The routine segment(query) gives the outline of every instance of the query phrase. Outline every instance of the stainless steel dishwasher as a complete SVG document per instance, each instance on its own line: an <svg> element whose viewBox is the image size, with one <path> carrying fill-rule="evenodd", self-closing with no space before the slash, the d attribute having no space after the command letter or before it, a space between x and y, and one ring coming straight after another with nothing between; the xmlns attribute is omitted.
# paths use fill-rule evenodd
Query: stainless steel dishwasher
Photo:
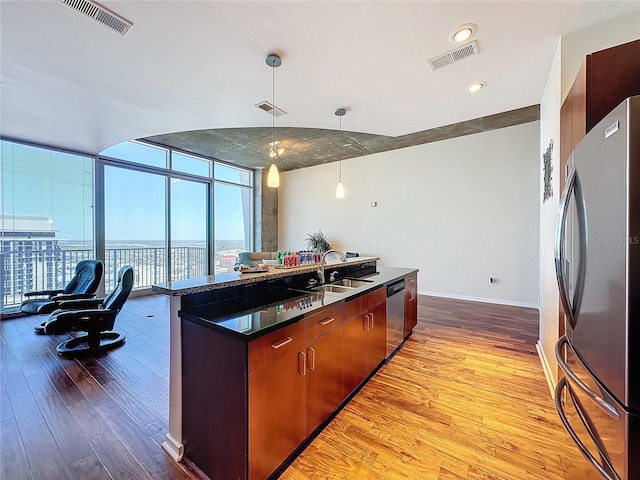
<svg viewBox="0 0 640 480"><path fill-rule="evenodd" d="M386 353L386 357L389 358L403 342L404 338L404 300L405 280L403 279L387 286L387 325L386 340L387 344Z"/></svg>

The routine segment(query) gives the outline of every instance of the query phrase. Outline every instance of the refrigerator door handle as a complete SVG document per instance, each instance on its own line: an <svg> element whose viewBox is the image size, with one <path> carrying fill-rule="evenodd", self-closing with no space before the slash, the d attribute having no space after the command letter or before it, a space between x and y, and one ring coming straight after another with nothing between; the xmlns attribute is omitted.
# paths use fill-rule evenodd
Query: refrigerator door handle
<svg viewBox="0 0 640 480"><path fill-rule="evenodd" d="M571 425L567 417L561 400L562 396L562 391L567 388L570 397L576 408L575 402L573 398L573 393L569 385L566 377L562 377L557 384L555 392L555 405L561 420L566 429L573 440L586 458L603 477L606 480L620 480L617 474L614 473L615 477L612 477L598 461L588 449L586 445L582 441ZM597 443L591 432L587 429L588 434L597 445ZM599 452L603 459L604 457L599 450ZM613 469L609 464L608 466L613 470ZM577 413L581 416L581 412Z"/></svg>
<svg viewBox="0 0 640 480"><path fill-rule="evenodd" d="M557 280L559 288L560 299L572 329L575 329L578 314L581 303L584 286L586 267L586 244L587 232L586 215L580 182L576 171L573 167L569 173L564 192L561 198L557 217L554 254ZM576 286L573 299L570 299L564 270L565 250L565 235L569 201L574 194L578 220L579 253Z"/></svg>
<svg viewBox="0 0 640 480"><path fill-rule="evenodd" d="M578 377L570 368L565 361L562 351L564 345L568 344L568 338L564 335L558 339L555 349L555 354L559 365L566 375L572 379L604 412L615 420L619 420L620 416L616 409L597 394Z"/></svg>
<svg viewBox="0 0 640 480"><path fill-rule="evenodd" d="M564 248L565 230L566 221L568 213L568 205L575 183L575 171L573 168L569 174L564 191L560 200L556 227L555 244L555 249L554 253L555 259L556 275L559 288L559 296L564 310L573 328L574 324L573 313L568 294L563 265L565 256Z"/></svg>

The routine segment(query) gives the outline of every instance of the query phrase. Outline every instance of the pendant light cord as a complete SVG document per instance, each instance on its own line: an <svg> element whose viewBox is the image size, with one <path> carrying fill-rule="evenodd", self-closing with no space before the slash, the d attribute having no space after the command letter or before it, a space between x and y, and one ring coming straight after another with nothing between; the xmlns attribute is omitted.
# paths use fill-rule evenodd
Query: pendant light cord
<svg viewBox="0 0 640 480"><path fill-rule="evenodd" d="M274 188L278 188L280 183L278 169L276 163L276 158L278 154L278 150L275 145L276 142L275 137L275 74L275 68L280 66L282 62L279 56L275 53L271 53L267 56L266 63L273 69L272 74L272 132L272 141L270 145L269 156L271 163L267 179L268 186Z"/></svg>
<svg viewBox="0 0 640 480"><path fill-rule="evenodd" d="M346 115L346 110L343 108L339 108L335 111L335 115L339 117L339 134L338 138L339 142L338 154L339 172L339 180L338 184L336 188L336 198L344 198L344 187L342 184L342 143L343 145L342 136L342 116Z"/></svg>
<svg viewBox="0 0 640 480"><path fill-rule="evenodd" d="M272 139L271 149L274 153L275 151L275 107L275 65L272 65Z"/></svg>
<svg viewBox="0 0 640 480"><path fill-rule="evenodd" d="M342 140L341 142L342 126L341 124L342 120L342 116L340 116L339 119L339 180L341 184L341 154Z"/></svg>

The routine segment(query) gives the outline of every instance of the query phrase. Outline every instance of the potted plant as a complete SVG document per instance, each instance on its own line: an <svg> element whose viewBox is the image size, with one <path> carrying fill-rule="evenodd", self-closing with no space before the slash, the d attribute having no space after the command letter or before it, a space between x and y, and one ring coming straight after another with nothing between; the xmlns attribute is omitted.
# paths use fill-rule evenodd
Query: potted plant
<svg viewBox="0 0 640 480"><path fill-rule="evenodd" d="M310 250L317 251L321 253L325 252L331 248L330 243L326 235L320 230L319 231L308 234L307 239L307 248Z"/></svg>

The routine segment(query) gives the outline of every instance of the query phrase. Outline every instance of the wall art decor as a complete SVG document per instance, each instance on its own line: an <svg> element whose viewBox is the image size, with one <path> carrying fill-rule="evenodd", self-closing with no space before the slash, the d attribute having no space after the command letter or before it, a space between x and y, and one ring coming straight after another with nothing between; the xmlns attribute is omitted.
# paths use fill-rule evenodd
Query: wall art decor
<svg viewBox="0 0 640 480"><path fill-rule="evenodd" d="M553 139L551 139L548 147L543 155L544 188L543 191L543 202L544 202L553 196L553 190L551 181L553 168L552 163Z"/></svg>

